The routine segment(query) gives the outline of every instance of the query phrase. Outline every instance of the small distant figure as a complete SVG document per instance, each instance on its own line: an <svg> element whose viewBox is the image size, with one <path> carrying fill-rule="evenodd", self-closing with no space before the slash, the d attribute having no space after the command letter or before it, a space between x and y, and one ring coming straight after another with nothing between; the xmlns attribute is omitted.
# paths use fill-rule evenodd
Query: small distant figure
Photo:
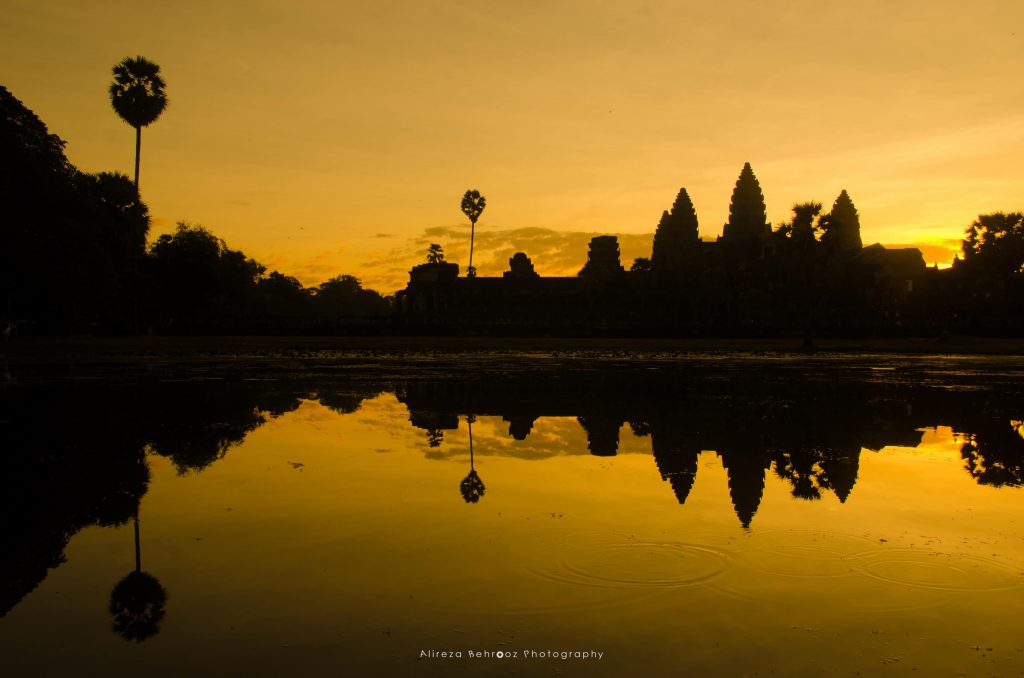
<svg viewBox="0 0 1024 678"><path fill-rule="evenodd" d="M0 321L0 333L2 333L3 339L5 342L10 340L11 337L16 333L17 325L16 321L4 319L5 320Z"/></svg>

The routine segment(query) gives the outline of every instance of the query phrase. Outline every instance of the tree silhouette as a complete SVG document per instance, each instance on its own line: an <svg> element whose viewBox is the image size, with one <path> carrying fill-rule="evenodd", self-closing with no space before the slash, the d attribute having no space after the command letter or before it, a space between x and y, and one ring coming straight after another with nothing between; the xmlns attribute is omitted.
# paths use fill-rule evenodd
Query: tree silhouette
<svg viewBox="0 0 1024 678"><path fill-rule="evenodd" d="M121 331L132 328L135 302L141 295L139 273L145 254L145 239L149 224L148 212L130 178L116 174L85 174L73 166L63 153L64 142L46 128L45 124L7 90L0 86L0 203L4 206L3 224L0 228L0 326L4 320L32 325L34 331L72 331L83 326Z"/></svg>
<svg viewBox="0 0 1024 678"><path fill-rule="evenodd" d="M296 278L284 275L277 271L273 271L256 282L257 316L267 320L279 326L283 323L289 326L295 326L303 317L313 314L314 299L311 290L307 290Z"/></svg>
<svg viewBox="0 0 1024 678"><path fill-rule="evenodd" d="M147 262L152 290L151 296L158 314L158 326L190 331L207 331L213 328L222 328L241 321L252 305L257 283L265 268L239 251L230 249L225 242L201 226L179 222L174 234L162 234L151 247Z"/></svg>
<svg viewBox="0 0 1024 678"><path fill-rule="evenodd" d="M467 190L462 199L461 206L462 211L469 219L471 223L471 240L469 262L467 273L468 277L475 277L476 273L475 269L472 264L475 233L475 225L479 217L486 206L486 199L475 189L473 190Z"/></svg>
<svg viewBox="0 0 1024 678"><path fill-rule="evenodd" d="M1021 271L1024 264L1024 214L1019 212L1007 213L998 212L980 215L966 230L962 246L965 264L980 273L1004 276Z"/></svg>
<svg viewBox="0 0 1024 678"><path fill-rule="evenodd" d="M823 207L821 203L810 201L811 202L795 203L792 208L793 216L790 222L783 223L780 227L779 232L790 239L795 249L800 252L804 252L815 243L815 236L820 224L815 224L815 218L819 216Z"/></svg>
<svg viewBox="0 0 1024 678"><path fill-rule="evenodd" d="M436 264L444 262L444 258L443 248L438 243L431 243L428 249L427 256L427 263L432 264Z"/></svg>
<svg viewBox="0 0 1024 678"><path fill-rule="evenodd" d="M123 267L137 271L139 263L144 256L150 219L147 206L142 202L136 187L125 174L102 172L98 174L84 174L79 177L79 188L89 196L96 212L96 221L105 230L100 233L111 256L119 260Z"/></svg>
<svg viewBox="0 0 1024 678"><path fill-rule="evenodd" d="M636 257L634 260L630 268L630 272L649 272L652 268L652 263L650 259L645 257Z"/></svg>
<svg viewBox="0 0 1024 678"><path fill-rule="evenodd" d="M788 480L792 486L792 495L797 498L811 501L822 499L821 489L826 487L821 461L823 455L819 449L812 448L801 448L788 452L781 453L776 457L774 467L776 475L783 480Z"/></svg>
<svg viewBox="0 0 1024 678"><path fill-rule="evenodd" d="M1024 487L1024 422L1017 420L988 422L975 433L968 433L961 449L961 455L965 463L965 469L978 483L998 487Z"/></svg>
<svg viewBox="0 0 1024 678"><path fill-rule="evenodd" d="M78 256L89 259L80 281L91 289L93 313L96 319L111 329L137 331L141 308L145 300L142 277L150 219L146 205L141 201L136 187L131 178L123 174L102 172L98 174L80 174L77 182L82 204L77 209L83 226L88 227L91 237L88 249L78 248Z"/></svg>
<svg viewBox="0 0 1024 678"><path fill-rule="evenodd" d="M475 470L474 466L472 432L472 424L475 419L475 415L468 415L467 420L469 431L469 441L471 465L471 469L468 475L460 482L460 491L466 503L477 503L485 492L485 487L483 482Z"/></svg>
<svg viewBox="0 0 1024 678"><path fill-rule="evenodd" d="M125 58L112 69L114 81L109 88L111 103L118 115L136 130L135 185L139 186L139 171L141 148L141 128L154 122L166 108L167 98L164 90L166 85L159 73L159 66L140 56Z"/></svg>
<svg viewBox="0 0 1024 678"><path fill-rule="evenodd" d="M350 275L340 275L322 283L316 291L316 303L322 318L337 319L349 316L381 316L388 312L388 303L377 291L363 288L358 278Z"/></svg>
<svg viewBox="0 0 1024 678"><path fill-rule="evenodd" d="M470 472L460 483L460 491L464 499L468 503L477 503L486 490L482 480L473 468Z"/></svg>
<svg viewBox="0 0 1024 678"><path fill-rule="evenodd" d="M166 591L155 577L143 571L132 571L112 589L109 610L113 618L112 630L126 640L141 642L159 632L159 625L165 615Z"/></svg>
<svg viewBox="0 0 1024 678"><path fill-rule="evenodd" d="M801 320L804 334L803 345L804 350L813 350L814 312L820 297L821 275L818 264L819 243L816 239L816 235L828 217L821 214L823 207L820 202L809 201L793 204L791 221L780 223L776 236L787 256L787 275L790 288L785 301Z"/></svg>
<svg viewBox="0 0 1024 678"><path fill-rule="evenodd" d="M135 552L135 569L116 584L111 593L109 611L113 618L113 631L128 641L141 642L159 632L159 624L165 615L166 591L157 578L141 569L141 556L138 512L134 518Z"/></svg>

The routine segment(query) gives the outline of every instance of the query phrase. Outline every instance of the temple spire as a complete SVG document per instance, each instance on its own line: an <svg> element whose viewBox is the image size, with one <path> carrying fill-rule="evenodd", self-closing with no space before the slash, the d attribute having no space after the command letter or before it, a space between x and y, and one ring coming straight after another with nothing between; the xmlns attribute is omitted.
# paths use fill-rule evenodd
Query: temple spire
<svg viewBox="0 0 1024 678"><path fill-rule="evenodd" d="M654 271L680 267L688 252L692 251L699 239L698 232L698 219L691 200L685 188L681 188L670 211L664 212L655 232L651 263Z"/></svg>
<svg viewBox="0 0 1024 678"><path fill-rule="evenodd" d="M823 236L823 241L841 250L858 250L863 247L860 232L859 215L845 188L837 198L828 217L828 223L826 232Z"/></svg>
<svg viewBox="0 0 1024 678"><path fill-rule="evenodd" d="M761 188L749 162L744 164L734 189L731 200L729 221L725 225L723 231L723 240L752 240L771 233L771 227L766 218L766 206Z"/></svg>

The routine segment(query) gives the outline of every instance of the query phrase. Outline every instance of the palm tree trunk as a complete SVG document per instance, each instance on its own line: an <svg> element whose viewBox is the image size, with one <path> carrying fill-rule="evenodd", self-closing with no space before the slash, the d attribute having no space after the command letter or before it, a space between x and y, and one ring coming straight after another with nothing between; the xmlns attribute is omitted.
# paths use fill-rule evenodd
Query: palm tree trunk
<svg viewBox="0 0 1024 678"><path fill-rule="evenodd" d="M467 271L467 275L472 275L473 269L472 263L473 257L473 249L475 233L475 220L471 220L471 243L469 261L469 267Z"/></svg>
<svg viewBox="0 0 1024 678"><path fill-rule="evenodd" d="M467 419L468 428L469 432L469 444L471 460L471 472L474 468L473 450L472 433L472 421Z"/></svg>
<svg viewBox="0 0 1024 678"><path fill-rule="evenodd" d="M134 517L135 554L136 572L141 571L141 557L140 536L139 519L137 511Z"/></svg>
<svg viewBox="0 0 1024 678"><path fill-rule="evenodd" d="M141 127L136 127L136 143L135 166L135 185L138 192L139 187L139 172L141 148Z"/></svg>

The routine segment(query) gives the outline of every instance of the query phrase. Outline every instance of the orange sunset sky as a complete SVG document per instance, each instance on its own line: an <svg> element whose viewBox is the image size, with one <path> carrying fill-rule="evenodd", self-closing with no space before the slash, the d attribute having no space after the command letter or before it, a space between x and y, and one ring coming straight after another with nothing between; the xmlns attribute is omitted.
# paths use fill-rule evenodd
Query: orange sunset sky
<svg viewBox="0 0 1024 678"><path fill-rule="evenodd" d="M842 188L848 190L861 214L863 241L920 246L929 264L950 262L965 228L980 212L1024 210L1024 1L836 1L643 2L630 0L293 2L1 0L0 57L3 84L66 142L69 159L84 171L133 171L134 133L111 109L107 93L112 66L126 56L142 55L160 65L167 84L169 107L143 134L141 190L154 218L151 239L180 220L203 224L235 248L311 286L344 272L387 294L405 285L409 266L423 260L429 242L444 244L448 259L466 266L469 226L458 206L465 189L478 188L489 201L478 225L474 261L483 276L500 274L514 250L527 251L540 274L573 274L582 266L592 234L617 233L625 263L650 253L653 229L681 186L691 194L706 241L721 233L734 183L744 162L750 161L761 183L772 224L785 220L794 201L818 200L829 207Z"/></svg>

